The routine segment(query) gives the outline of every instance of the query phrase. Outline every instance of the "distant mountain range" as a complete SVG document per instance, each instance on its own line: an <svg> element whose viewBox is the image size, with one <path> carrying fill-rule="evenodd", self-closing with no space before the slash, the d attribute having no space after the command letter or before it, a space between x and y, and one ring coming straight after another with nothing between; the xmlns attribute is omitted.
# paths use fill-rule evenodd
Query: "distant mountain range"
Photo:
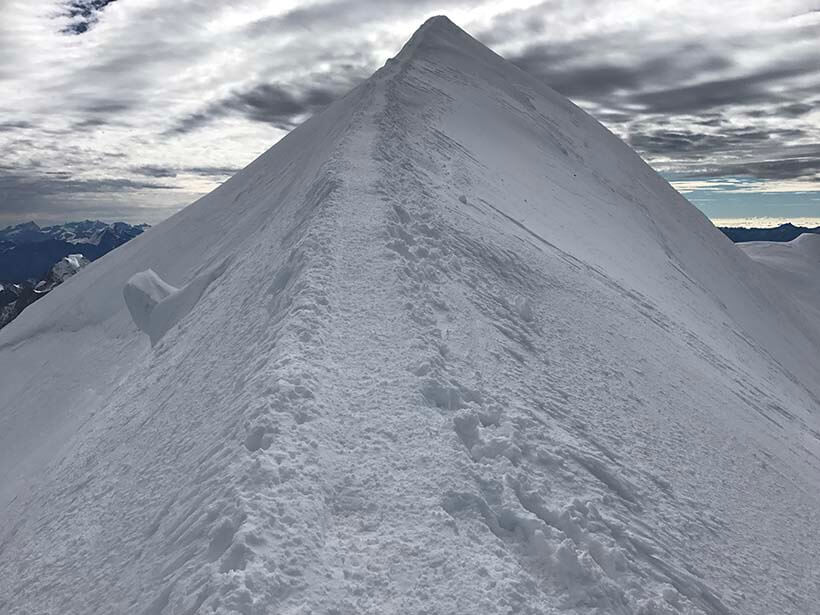
<svg viewBox="0 0 820 615"><path fill-rule="evenodd" d="M752 228L730 227L718 227L722 232L730 238L733 242L738 243L756 241L763 241L786 242L791 241L800 235L804 233L820 234L820 227L809 228L792 225L791 223L786 223L777 227L771 228Z"/></svg>
<svg viewBox="0 0 820 615"><path fill-rule="evenodd" d="M40 281L57 261L70 254L80 254L92 261L143 232L148 225L133 226L122 222L109 223L87 220L78 222L70 222L60 225L41 227L32 221L0 230L0 282Z"/></svg>
<svg viewBox="0 0 820 615"><path fill-rule="evenodd" d="M86 220L45 227L29 222L0 230L0 328L12 321L22 310L94 260L142 233L149 226L144 224L135 226L120 222L110 224L99 221Z"/></svg>

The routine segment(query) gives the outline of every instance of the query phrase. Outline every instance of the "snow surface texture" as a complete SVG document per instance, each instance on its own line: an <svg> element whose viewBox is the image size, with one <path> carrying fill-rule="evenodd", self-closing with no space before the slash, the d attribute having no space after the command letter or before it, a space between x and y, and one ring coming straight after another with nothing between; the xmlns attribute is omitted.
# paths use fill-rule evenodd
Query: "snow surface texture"
<svg viewBox="0 0 820 615"><path fill-rule="evenodd" d="M268 614L365 613L802 614L815 612L820 598L820 436L817 320L774 271L746 256L615 137L572 104L489 51L442 17L426 22L401 52L369 80L300 127L214 192L95 263L29 309L0 334L0 613ZM168 320L173 323L152 348L142 332L174 289L228 259L223 273ZM129 279L136 297L135 327L121 297Z"/></svg>

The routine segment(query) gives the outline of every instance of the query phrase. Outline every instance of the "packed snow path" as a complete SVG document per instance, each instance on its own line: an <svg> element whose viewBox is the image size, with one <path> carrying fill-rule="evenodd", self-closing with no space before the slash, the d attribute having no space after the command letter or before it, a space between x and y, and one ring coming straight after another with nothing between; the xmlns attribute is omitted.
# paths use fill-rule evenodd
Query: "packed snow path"
<svg viewBox="0 0 820 615"><path fill-rule="evenodd" d="M820 601L818 327L801 307L614 137L572 105L493 54L440 17L425 24L402 51L371 79L298 129L218 190L70 279L0 334L0 613L113 613L174 614L363 613L806 614ZM132 322L121 296L128 281L151 300L134 312L138 325L185 281L211 278L172 319L153 346ZM150 268L168 282L144 285ZM75 299L95 288L87 304Z"/></svg>

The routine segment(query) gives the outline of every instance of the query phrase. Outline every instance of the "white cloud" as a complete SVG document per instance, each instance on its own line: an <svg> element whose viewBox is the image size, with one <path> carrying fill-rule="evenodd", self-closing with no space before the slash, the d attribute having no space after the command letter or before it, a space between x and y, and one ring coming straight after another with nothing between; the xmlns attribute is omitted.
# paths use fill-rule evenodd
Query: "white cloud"
<svg viewBox="0 0 820 615"><path fill-rule="evenodd" d="M480 2L387 0L376 5L365 0L321 0L317 2L242 0L226 3L209 0L117 0L100 9L84 34L66 34L65 1L7 0L0 26L0 148L5 152L0 175L28 178L27 191L6 192L0 215L7 220L38 216L78 216L81 210L71 186L97 187L85 201L99 203L99 211L130 218L128 207L155 222L191 197L214 188L225 175L180 172L183 168L240 168L281 138L290 126L379 67L427 16L447 12L455 21L512 58L549 44L546 64L533 56L533 68L579 92L578 99L621 135L655 133L659 127L692 126L692 114L637 112L651 104L668 106L675 96L688 95L695 106L704 100L702 88L683 92L675 89L744 78L736 92L756 97L753 109L772 113L758 118L743 115L743 100L709 110L742 132L743 127L793 129L792 143L819 142L820 130L800 106L778 113L783 104L820 100L817 77L802 69L806 60L818 56L817 43L804 33L820 24L820 13L810 13L811 3L802 1L659 3L646 0L572 3L549 1ZM672 150L647 154L659 168L680 169L690 162L689 153ZM171 184L173 189L114 189L111 180ZM788 64L794 70L786 82L768 73ZM139 171L147 167L173 170L147 177ZM60 177L70 177L65 196L58 193ZM706 162L714 162L727 152L712 150ZM707 131L727 135L724 125L715 125ZM704 155L695 142L693 153Z"/></svg>

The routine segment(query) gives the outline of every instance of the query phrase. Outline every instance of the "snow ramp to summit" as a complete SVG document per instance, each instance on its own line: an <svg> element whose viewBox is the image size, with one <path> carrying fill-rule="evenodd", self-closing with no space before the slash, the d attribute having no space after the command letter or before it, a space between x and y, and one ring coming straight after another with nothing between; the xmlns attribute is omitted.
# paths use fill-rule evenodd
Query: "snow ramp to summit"
<svg viewBox="0 0 820 615"><path fill-rule="evenodd" d="M443 17L425 23L396 57L355 90L312 118L214 192L90 266L0 333L0 612L189 614L350 613L805 614L820 596L816 574L820 433L818 426L817 325L771 279L613 135L565 99L488 50ZM144 334L162 303L189 286L196 290L171 314L152 347ZM137 297L126 306L122 293L128 282ZM209 274L230 258L217 280Z"/></svg>

